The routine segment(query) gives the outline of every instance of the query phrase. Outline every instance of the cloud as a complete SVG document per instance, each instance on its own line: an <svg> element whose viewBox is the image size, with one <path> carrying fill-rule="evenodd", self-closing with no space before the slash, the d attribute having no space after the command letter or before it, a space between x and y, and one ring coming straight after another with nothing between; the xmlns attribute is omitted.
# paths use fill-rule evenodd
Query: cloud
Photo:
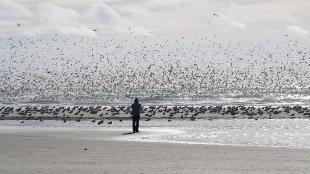
<svg viewBox="0 0 310 174"><path fill-rule="evenodd" d="M99 32L108 33L112 32L115 33L126 33L133 32L137 34L146 34L148 33L146 29L142 26L136 24L127 18L121 16L117 11L110 7L106 4L102 2L99 2L92 4L89 9L85 12L84 20L88 23L95 28L99 28Z"/></svg>
<svg viewBox="0 0 310 174"><path fill-rule="evenodd" d="M294 32L295 34L299 33L299 35L307 35L308 31L307 30L310 26L304 21L300 17L296 16L293 12L284 10L286 6L291 6L297 8L297 4L290 2L285 3L282 1L275 1L269 2L261 0L262 1L254 1L251 4L250 1L237 1L233 3L225 3L217 8L214 13L218 14L218 17L213 17L208 28L211 32L215 32L219 34L223 33L225 37L229 37L241 39L247 39L258 38L269 35L271 38L276 32L284 35L287 31ZM295 27L291 26L299 26L299 24L306 27L305 28ZM284 7L282 9L278 7Z"/></svg>
<svg viewBox="0 0 310 174"><path fill-rule="evenodd" d="M0 5L0 34L10 35L23 33L35 35L43 34L53 32L57 32L65 34L84 35L93 36L98 35L129 34L127 33L148 34L150 30L154 33L169 35L174 34L223 34L229 37L246 38L249 36L255 36L259 37L265 33L272 33L275 31L282 33L292 32L301 35L306 35L310 29L310 25L307 21L310 15L309 9L310 3L308 0L300 0L298 1L290 0L194 0L190 1L186 0L90 0L45 0L43 4L41 0L1 0ZM22 27L16 28L16 22L20 22L24 24ZM219 17L213 16L212 13L217 13ZM298 29L291 26L303 26Z"/></svg>
<svg viewBox="0 0 310 174"><path fill-rule="evenodd" d="M21 22L25 23L25 19L33 16L33 14L26 8L22 5L10 0L1 0L0 3L0 35L5 35L6 33L11 31L16 32L16 23L20 23Z"/></svg>
<svg viewBox="0 0 310 174"><path fill-rule="evenodd" d="M76 10L68 8L61 7L51 4L39 4L34 12L35 18L30 18L28 19L29 23L26 27L26 32L29 33L38 34L42 34L51 32L55 32L63 34L82 35L95 36L95 35L94 31L93 31L85 25L83 23L80 19L81 19L81 16Z"/></svg>
<svg viewBox="0 0 310 174"><path fill-rule="evenodd" d="M22 5L15 2L16 1L8 0L1 0L0 3L0 16L3 21L3 19L10 20L14 20L26 17L31 17L32 15L32 13L26 8Z"/></svg>
<svg viewBox="0 0 310 174"><path fill-rule="evenodd" d="M295 1L289 0L220 0L216 1L212 0L195 0L191 1L183 0L174 0L170 1L164 0L159 0L155 1L151 0L106 0L107 4L113 6L116 11L129 17L132 21L136 21L146 27L157 33L163 34L168 33L172 34L176 33L187 34L224 34L228 36L240 38L245 38L249 36L258 36L277 31L281 33L286 33L286 26L303 24L304 28L308 29L310 26L305 20L310 14L304 7L310 4L308 0L300 0L299 4ZM213 16L213 13L219 14L219 17Z"/></svg>
<svg viewBox="0 0 310 174"><path fill-rule="evenodd" d="M310 32L309 34L309 31L301 27L294 25L291 25L287 26L286 30L291 33L296 34L300 36L309 36Z"/></svg>
<svg viewBox="0 0 310 174"><path fill-rule="evenodd" d="M62 34L78 35L95 36L99 34L124 33L129 32L127 28L131 27L132 28L131 32L138 34L144 34L148 31L142 26L136 24L127 18L122 16L112 8L102 1L95 2L88 5L82 9L78 9L73 6L65 6L57 5L54 3L36 3L38 4L31 3L31 5L24 4L11 0L4 0L0 2L0 34L9 35L19 34L34 35L46 34L56 32ZM15 24L21 23L23 24L19 27Z"/></svg>
<svg viewBox="0 0 310 174"><path fill-rule="evenodd" d="M87 14L89 18L94 20L94 22L96 22L108 24L118 24L123 22L123 18L114 10L108 6L104 3L94 3L96 4L92 4L90 8L87 10Z"/></svg>

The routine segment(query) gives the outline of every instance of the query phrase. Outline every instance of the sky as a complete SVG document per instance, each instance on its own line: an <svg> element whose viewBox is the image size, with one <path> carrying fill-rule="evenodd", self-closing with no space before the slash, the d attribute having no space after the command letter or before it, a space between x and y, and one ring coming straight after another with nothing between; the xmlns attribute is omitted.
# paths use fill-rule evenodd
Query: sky
<svg viewBox="0 0 310 174"><path fill-rule="evenodd" d="M258 37L277 35L289 35L297 40L310 40L310 1L308 0L0 0L0 36L7 37L19 35L28 36L38 36L53 33L57 33L67 35L77 35L94 37L110 35L109 36L133 33L139 35L193 35L218 34L230 38L246 39Z"/></svg>

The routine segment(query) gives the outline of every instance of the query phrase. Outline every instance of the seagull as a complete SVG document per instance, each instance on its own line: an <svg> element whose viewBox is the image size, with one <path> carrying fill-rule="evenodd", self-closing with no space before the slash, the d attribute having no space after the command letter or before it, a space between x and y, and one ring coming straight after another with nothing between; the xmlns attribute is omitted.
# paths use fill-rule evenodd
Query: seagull
<svg viewBox="0 0 310 174"><path fill-rule="evenodd" d="M97 123L99 125L103 123L105 121L101 120Z"/></svg>
<svg viewBox="0 0 310 174"><path fill-rule="evenodd" d="M219 14L213 13L212 15L216 17L219 17Z"/></svg>

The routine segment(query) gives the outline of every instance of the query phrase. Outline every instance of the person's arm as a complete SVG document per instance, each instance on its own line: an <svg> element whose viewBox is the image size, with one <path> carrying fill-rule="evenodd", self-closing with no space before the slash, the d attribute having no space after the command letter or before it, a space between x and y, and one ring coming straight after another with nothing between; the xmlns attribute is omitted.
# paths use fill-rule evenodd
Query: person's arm
<svg viewBox="0 0 310 174"><path fill-rule="evenodd" d="M130 110L130 118L134 117L133 116L132 112L133 110L133 105L131 105Z"/></svg>
<svg viewBox="0 0 310 174"><path fill-rule="evenodd" d="M141 113L142 109L142 105L140 103L139 105L139 115Z"/></svg>

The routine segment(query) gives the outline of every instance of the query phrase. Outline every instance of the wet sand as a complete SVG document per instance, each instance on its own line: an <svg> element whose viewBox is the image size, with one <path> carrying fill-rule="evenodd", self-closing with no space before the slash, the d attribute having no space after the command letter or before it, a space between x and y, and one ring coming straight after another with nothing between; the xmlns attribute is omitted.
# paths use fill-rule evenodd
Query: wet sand
<svg viewBox="0 0 310 174"><path fill-rule="evenodd" d="M306 173L310 171L310 149L274 148L255 147L223 146L194 145L184 144L155 143L120 141L108 140L112 136L126 136L124 131L96 131L92 130L58 131L45 131L4 131L0 133L0 173L11 174L24 174L43 173L48 174L73 173L77 174L118 173L206 173L229 174L268 173L273 174L298 173Z"/></svg>

